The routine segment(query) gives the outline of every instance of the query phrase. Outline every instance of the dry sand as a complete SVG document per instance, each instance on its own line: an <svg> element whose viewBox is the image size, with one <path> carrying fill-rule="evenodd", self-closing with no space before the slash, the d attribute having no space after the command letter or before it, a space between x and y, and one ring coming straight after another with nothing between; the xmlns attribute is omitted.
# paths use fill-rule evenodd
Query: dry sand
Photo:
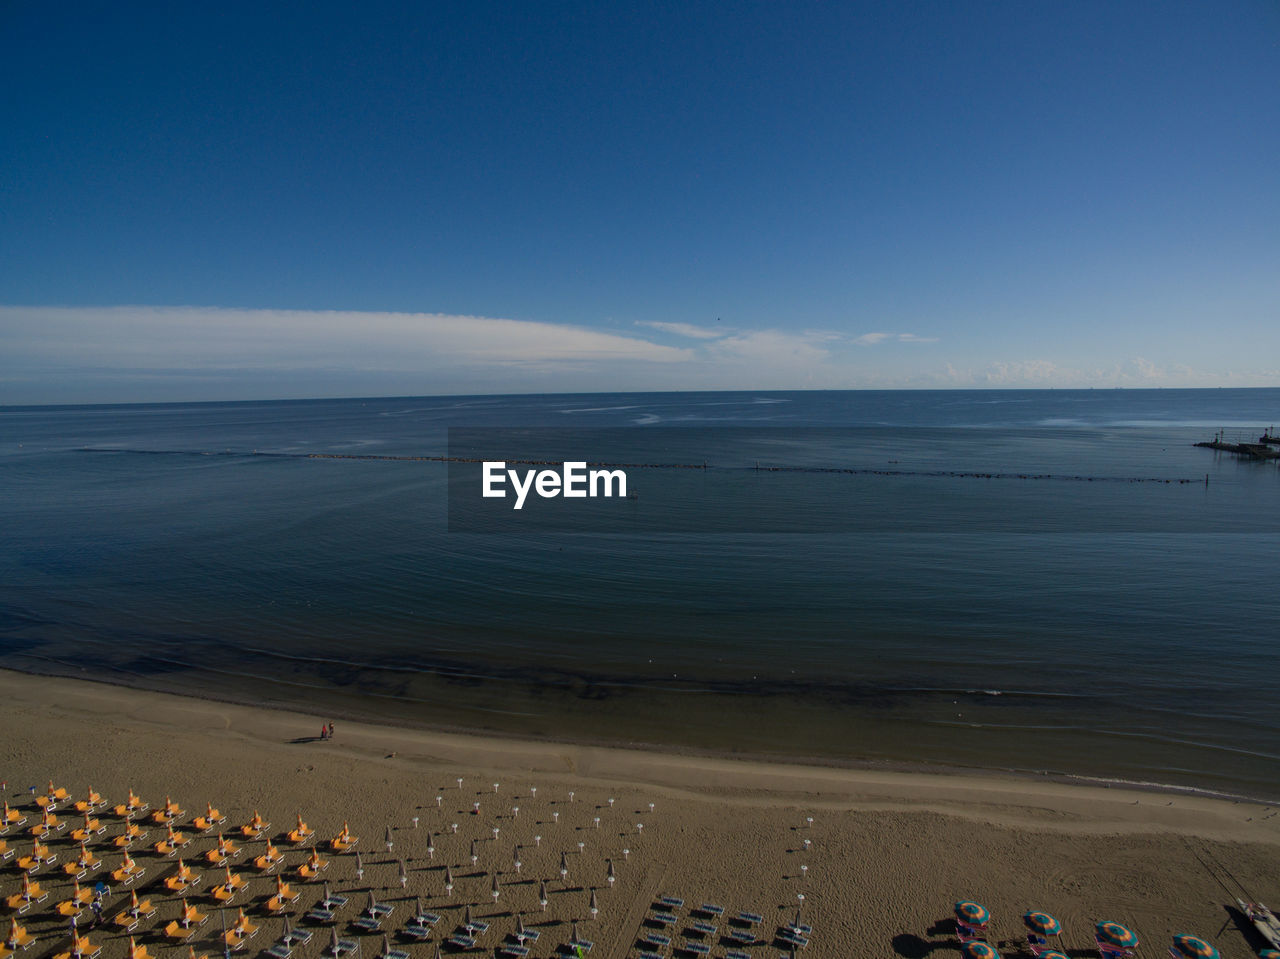
<svg viewBox="0 0 1280 959"><path fill-rule="evenodd" d="M679 943L702 902L725 907L710 955L724 957L727 917L745 911L763 915L751 957L778 956L773 934L803 900L803 922L814 927L806 957L956 955L950 907L957 898L976 898L993 912L992 939L1016 954L1025 909L1047 909L1065 924L1063 944L1073 956L1092 956L1092 921L1105 917L1130 925L1143 940L1139 955L1164 956L1171 935L1186 931L1212 940L1227 959L1252 957L1254 944L1227 908L1244 887L1265 902L1280 902L1280 815L1263 804L989 775L958 775L821 768L476 737L343 722L330 742L316 739L325 716L267 710L83 682L1 672L4 795L30 819L3 837L22 857L31 845L26 830L38 817L28 787L53 781L79 800L90 785L114 805L134 789L155 808L169 795L186 810L186 823L212 801L236 828L258 809L276 834L291 827L299 811L326 841L348 820L364 863L360 879L354 854L334 855L326 877L351 900L337 927L370 957L381 952L382 936L360 936L348 927L372 890L396 908L384 927L414 959L434 956L434 945L407 944L395 935L413 912L413 896L442 916L435 939L452 934L467 904L490 925L476 952L494 955L520 915L542 934L529 955L547 957L570 938L570 921L594 944L591 958L634 955L656 896L684 899L672 937ZM50 844L60 861L35 875L53 895L20 918L40 938L25 954L32 959L66 948L68 923L52 911L70 887L61 867L76 854L67 829ZM266 843L246 842L236 867L250 882L236 900L262 929L244 951L254 955L272 944L282 926L261 909L276 883L247 867ZM153 955L179 955L160 932L181 908L158 884L147 891L159 910L134 933ZM165 831L153 824L140 862L148 887L175 864L149 850ZM107 959L127 956L128 935L104 927L91 934ZM123 830L119 819L104 813L107 833L92 845L113 869L121 859L108 840ZM219 953L217 912L196 941L198 953ZM321 896L319 886L295 880L298 918ZM318 958L330 941L327 926L293 955ZM20 874L13 858L3 863L3 896L20 889ZM200 862L217 837L197 834L183 856ZM308 853L284 844L290 875ZM111 898L108 915L128 902L127 892ZM587 907L594 887L600 914L593 922ZM543 912L538 881L546 880L550 903ZM195 894L212 910L207 879ZM407 889L398 881L401 858L409 869ZM443 888L446 865L454 878L452 896ZM79 818L68 803L60 810L75 827ZM500 898L490 895L496 872ZM606 881L611 859L617 882Z"/></svg>

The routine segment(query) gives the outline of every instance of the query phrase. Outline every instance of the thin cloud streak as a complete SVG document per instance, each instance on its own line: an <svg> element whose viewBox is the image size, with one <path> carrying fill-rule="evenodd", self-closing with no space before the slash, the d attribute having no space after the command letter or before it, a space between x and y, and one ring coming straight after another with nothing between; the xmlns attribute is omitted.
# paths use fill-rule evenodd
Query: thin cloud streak
<svg viewBox="0 0 1280 959"><path fill-rule="evenodd" d="M1278 384L1275 370L1191 368L1176 355L1111 359L1100 345L1085 353L1056 352L1032 357L987 352L991 345L958 343L922 350L913 347L935 340L910 333L871 332L856 336L830 330L718 329L655 321L641 325L688 340L688 346L664 345L640 336L565 324L471 316L340 311L298 311L176 307L8 307L0 307L0 404L150 402L354 396L649 391L656 390L1018 388L1269 386Z"/></svg>

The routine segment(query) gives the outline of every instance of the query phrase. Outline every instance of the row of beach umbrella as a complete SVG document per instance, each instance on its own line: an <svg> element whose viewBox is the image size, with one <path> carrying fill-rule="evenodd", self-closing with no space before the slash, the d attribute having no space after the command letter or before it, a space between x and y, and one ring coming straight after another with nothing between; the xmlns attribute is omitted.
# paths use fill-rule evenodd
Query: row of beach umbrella
<svg viewBox="0 0 1280 959"><path fill-rule="evenodd" d="M1095 923L1095 937L1104 953L1121 954L1138 946L1140 941L1134 932L1120 923L1105 920ZM1219 952L1210 942L1195 936L1182 934L1174 936L1170 954L1173 959L1219 959ZM982 932L991 917L989 911L979 903L969 900L961 900L954 904L954 915L962 925L975 932ZM1033 934L1044 937L1061 935L1063 927L1059 920L1047 912L1029 909L1022 917L1024 925ZM963 944L963 952L967 959L1000 959L998 951L990 944L978 938ZM1064 952L1046 949L1037 953L1039 959L1068 959ZM1280 959L1280 953L1273 958Z"/></svg>

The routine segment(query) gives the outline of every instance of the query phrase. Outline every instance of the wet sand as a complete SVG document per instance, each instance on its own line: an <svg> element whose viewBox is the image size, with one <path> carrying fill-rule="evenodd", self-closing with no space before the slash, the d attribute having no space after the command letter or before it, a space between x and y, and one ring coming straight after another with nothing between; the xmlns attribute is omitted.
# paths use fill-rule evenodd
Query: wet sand
<svg viewBox="0 0 1280 959"><path fill-rule="evenodd" d="M257 810L271 823L270 836L292 827L298 812L326 840L349 821L363 863L359 878L355 854L333 855L325 875L350 901L337 929L371 956L381 952L382 935L361 935L348 926L372 892L396 907L383 929L414 958L434 956L434 945L408 944L396 935L413 911L413 897L441 917L434 939L447 939L467 907L490 925L477 947L489 956L515 928L517 914L542 934L529 955L549 956L570 939L573 920L597 957L635 955L659 896L682 898L675 927L664 930L678 944L698 921L717 927L703 939L718 958L734 947L723 939L739 911L762 915L749 955L774 957L783 945L774 935L803 902L802 923L814 927L805 956L954 956L957 943L949 918L955 899L976 898L993 912L991 939L1015 954L1025 909L1047 909L1065 924L1063 944L1073 956L1092 955L1092 921L1106 917L1130 925L1144 941L1139 954L1164 955L1171 935L1186 932L1209 938L1227 959L1253 955L1253 942L1227 907L1246 890L1265 902L1280 902L1280 814L1265 804L988 774L940 774L809 766L475 736L338 720L334 740L317 739L325 714L307 715L72 680L1 672L5 796L29 821L3 837L23 857L37 813L29 787L41 794L51 778L78 800L90 785L114 806L132 789L156 807L169 795L185 809L184 824L213 802L237 829ZM39 939L26 953L33 959L65 947L67 921L52 911L70 887L61 867L77 855L67 829L49 843L59 862L35 875L52 895L20 918ZM276 883L247 866L265 847L265 839L245 842L234 866L249 882L235 900L261 928L245 949L255 955L280 935L280 921L262 910ZM155 954L171 951L161 932L181 905L158 885L146 890L159 910L133 933ZM149 850L165 829L152 823L140 862L146 887L175 863ZM90 844L113 870L122 857L108 841L124 829L119 818L103 813L104 834ZM128 936L112 927L93 932L107 959L127 956ZM320 898L320 888L294 877L296 920ZM219 952L217 910L195 941L198 954ZM194 839L182 855L200 864L217 839L184 827ZM301 959L320 957L330 938L326 926L293 954ZM11 859L3 864L3 896L20 889L20 874ZM286 873L291 874L309 853L284 843ZM691 912L704 902L726 908L720 919ZM201 909L214 909L206 891L216 872L195 890ZM75 829L79 819L68 803L61 811ZM548 906L539 903L539 882L547 884ZM108 915L128 900L112 896Z"/></svg>

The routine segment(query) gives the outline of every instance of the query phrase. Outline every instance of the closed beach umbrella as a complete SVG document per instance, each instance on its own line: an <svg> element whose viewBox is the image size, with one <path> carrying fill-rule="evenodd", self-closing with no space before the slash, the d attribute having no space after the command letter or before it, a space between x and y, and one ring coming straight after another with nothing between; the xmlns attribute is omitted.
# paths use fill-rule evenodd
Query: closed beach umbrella
<svg viewBox="0 0 1280 959"><path fill-rule="evenodd" d="M1023 915L1024 925L1033 932L1046 936L1062 934L1062 924L1054 917L1046 912L1038 911L1029 911Z"/></svg>
<svg viewBox="0 0 1280 959"><path fill-rule="evenodd" d="M1000 959L1000 955L996 949L986 942L975 940L964 944L963 949L963 953L966 959Z"/></svg>
<svg viewBox="0 0 1280 959"><path fill-rule="evenodd" d="M545 881L540 881L539 888L539 900L541 906L544 912L548 903L548 895Z"/></svg>
<svg viewBox="0 0 1280 959"><path fill-rule="evenodd" d="M1099 921L1095 927L1097 937L1101 942L1118 948L1129 949L1135 948L1139 943L1138 937L1130 930L1121 924L1109 921Z"/></svg>
<svg viewBox="0 0 1280 959"><path fill-rule="evenodd" d="M1219 959L1218 950L1210 943L1200 938L1189 935L1175 935L1173 939L1173 946L1170 951L1172 956L1184 959Z"/></svg>
<svg viewBox="0 0 1280 959"><path fill-rule="evenodd" d="M988 922L990 918L990 913L985 907L975 901L957 901L954 906L955 915L961 921L970 925L982 925Z"/></svg>

